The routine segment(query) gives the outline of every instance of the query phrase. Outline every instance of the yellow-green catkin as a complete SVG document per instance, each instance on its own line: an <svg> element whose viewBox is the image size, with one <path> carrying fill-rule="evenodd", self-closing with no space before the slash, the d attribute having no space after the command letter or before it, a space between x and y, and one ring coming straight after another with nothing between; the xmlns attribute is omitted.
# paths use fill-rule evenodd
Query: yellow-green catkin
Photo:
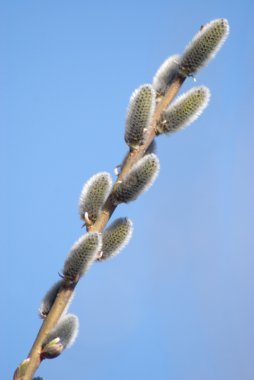
<svg viewBox="0 0 254 380"><path fill-rule="evenodd" d="M150 124L152 116L154 112L155 106L155 92L151 85L147 84L148 85L143 85L136 90L134 92L131 97L127 112L126 120L125 133L125 140L129 147L133 149L143 144L146 131Z"/></svg>
<svg viewBox="0 0 254 380"><path fill-rule="evenodd" d="M97 231L92 233L88 233L81 237L73 246L65 262L63 272L64 277L69 280L75 281L85 274L85 273L96 258L96 256L101 249L102 242L101 235Z"/></svg>
<svg viewBox="0 0 254 380"><path fill-rule="evenodd" d="M118 218L106 229L102 236L102 255L99 260L104 260L112 257L117 255L128 243L132 235L133 228L133 224L131 220L127 218Z"/></svg>
<svg viewBox="0 0 254 380"><path fill-rule="evenodd" d="M226 39L229 33L229 25L227 20L222 18L223 19L217 19L210 22L201 27L199 31L193 39L186 48L181 58L180 63L180 71L183 76L187 76L195 74L199 70L204 66L214 57L221 47Z"/></svg>
<svg viewBox="0 0 254 380"><path fill-rule="evenodd" d="M105 172L101 172L91 177L88 181L84 186L81 193L80 197L79 206L79 211L80 217L86 224L88 219L91 223L95 222L102 207L106 199L110 192L112 185L112 179L109 173Z"/></svg>
<svg viewBox="0 0 254 380"><path fill-rule="evenodd" d="M116 205L120 203L127 203L134 200L141 194L150 188L154 182L159 172L160 165L159 164L159 160L155 154L151 153L146 155L137 162L126 176L123 177L121 182L118 185L112 196L114 204Z"/></svg>
<svg viewBox="0 0 254 380"><path fill-rule="evenodd" d="M181 96L177 98L175 102L171 104L161 116L156 126L156 133L158 134L175 132L187 126L199 117L207 105L209 101L210 96L210 92L208 88L204 86L193 88Z"/></svg>

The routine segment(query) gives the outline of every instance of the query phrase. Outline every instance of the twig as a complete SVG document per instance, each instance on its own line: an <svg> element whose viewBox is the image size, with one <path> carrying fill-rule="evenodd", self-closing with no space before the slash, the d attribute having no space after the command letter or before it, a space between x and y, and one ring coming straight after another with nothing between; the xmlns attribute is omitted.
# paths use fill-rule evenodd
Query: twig
<svg viewBox="0 0 254 380"><path fill-rule="evenodd" d="M147 132L145 137L144 144L132 151L130 151L119 176L114 186L112 191L107 200L95 223L88 228L89 232L102 232L117 207L112 203L112 193L118 185L119 181L129 172L132 167L143 155L155 137L155 130L156 124L162 113L172 101L179 90L185 79L185 77L178 75L172 83L165 95L158 103L152 119L152 123ZM59 320L69 301L78 282L78 278L76 283L68 283L65 281L59 292L53 305L47 317L43 323L28 356L29 360L22 374L17 369L13 378L15 380L31 380L33 375L40 365L41 363L41 350L42 344L48 334L55 326Z"/></svg>

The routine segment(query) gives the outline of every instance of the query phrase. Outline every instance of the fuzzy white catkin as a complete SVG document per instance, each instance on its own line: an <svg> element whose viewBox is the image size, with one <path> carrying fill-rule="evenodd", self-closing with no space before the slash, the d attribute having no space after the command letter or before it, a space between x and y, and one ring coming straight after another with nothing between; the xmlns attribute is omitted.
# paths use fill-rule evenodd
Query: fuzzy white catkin
<svg viewBox="0 0 254 380"><path fill-rule="evenodd" d="M131 220L127 218L119 218L114 221L105 231L102 236L102 255L100 260L104 260L112 257L118 254L128 243L132 235L133 229L133 224Z"/></svg>
<svg viewBox="0 0 254 380"><path fill-rule="evenodd" d="M164 113L162 113L161 117L156 126L156 133L158 134L175 132L185 127L190 124L198 118L201 114L208 104L210 97L210 92L208 88L204 86L193 88L176 99L176 101L170 105Z"/></svg>
<svg viewBox="0 0 254 380"><path fill-rule="evenodd" d="M61 287L63 283L63 280L60 280L52 286L45 295L43 299L42 300L39 310L39 314L42 319L45 319L47 316L52 306Z"/></svg>
<svg viewBox="0 0 254 380"><path fill-rule="evenodd" d="M127 203L134 200L141 194L146 191L151 187L155 180L159 172L160 167L158 158L155 154L151 153L146 155L137 162L126 176L122 178L122 180L117 187L113 194L113 200L116 205L120 203Z"/></svg>
<svg viewBox="0 0 254 380"><path fill-rule="evenodd" d="M65 262L63 271L64 277L70 280L74 281L79 277L83 276L95 259L97 254L101 250L102 240L101 235L97 231L92 233L88 233L81 237L73 246Z"/></svg>
<svg viewBox="0 0 254 380"><path fill-rule="evenodd" d="M61 345L65 348L70 347L74 342L77 336L78 332L79 324L78 317L75 315L71 314L67 314L61 318L55 327L47 336L42 345L42 347L44 347L53 340L57 338L61 339L60 340Z"/></svg>
<svg viewBox="0 0 254 380"><path fill-rule="evenodd" d="M153 79L153 87L159 95L165 95L166 92L168 88L176 76L178 72L179 67L180 57L179 55L173 55L163 62L163 63L159 68L156 73Z"/></svg>
<svg viewBox="0 0 254 380"><path fill-rule="evenodd" d="M148 85L143 85L136 90L134 92L131 97L127 111L125 131L125 140L129 147L134 148L139 146L143 144L144 140L144 136L145 130L149 127L151 120L153 114L155 109L155 92L151 85L147 84Z"/></svg>
<svg viewBox="0 0 254 380"><path fill-rule="evenodd" d="M200 69L208 63L216 54L220 49L225 41L229 33L229 25L227 19L217 19L212 21L201 27L199 31L193 39L186 48L181 58L180 63L180 70L182 75L186 76L194 74Z"/></svg>
<svg viewBox="0 0 254 380"><path fill-rule="evenodd" d="M39 316L43 319L45 319L49 313L55 301L57 295L61 287L64 283L64 280L60 280L52 286L47 292L41 302L41 304L39 310ZM72 295L69 300L69 301L66 305L64 312L64 314L66 313L74 297L75 293L75 291L73 291Z"/></svg>
<svg viewBox="0 0 254 380"><path fill-rule="evenodd" d="M103 205L111 190L112 184L112 179L110 174L106 172L101 172L91 177L88 181L84 186L81 193L80 197L79 206L79 210L80 218L85 221L85 214L87 213L88 217L94 224L100 211Z"/></svg>

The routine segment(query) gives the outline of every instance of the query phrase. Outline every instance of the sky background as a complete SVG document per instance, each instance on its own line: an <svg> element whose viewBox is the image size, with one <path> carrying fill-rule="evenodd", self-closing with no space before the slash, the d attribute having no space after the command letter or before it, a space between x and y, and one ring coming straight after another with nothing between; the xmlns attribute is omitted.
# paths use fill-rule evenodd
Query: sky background
<svg viewBox="0 0 254 380"><path fill-rule="evenodd" d="M161 164L161 172L154 186L136 202L118 208L114 217L127 216L134 221L134 235L128 247L114 260L95 264L79 284L70 312L79 316L80 332L75 344L58 358L43 363L37 374L48 380L62 379L117 380L168 380L250 380L254 378L254 313L253 248L254 190L253 69L254 65L253 24L254 4L252 0L239 2L219 1L108 1L104 2L39 0L5 1L0 2L0 99L1 231L0 282L2 296L0 366L0 379L11 379L16 366L26 357L40 326L38 311L41 298L58 277L69 249L83 232L78 214L78 200L83 183L99 171L113 172L114 167L120 163L127 150L123 139L126 110L131 93L142 84L149 83L160 64L169 56L181 52L202 24L217 18L228 18L231 28L230 37L215 59L197 75L197 83L190 79L184 83L181 93L196 85L208 85L212 94L209 106L201 117L187 129L172 136L158 138L158 154Z"/></svg>

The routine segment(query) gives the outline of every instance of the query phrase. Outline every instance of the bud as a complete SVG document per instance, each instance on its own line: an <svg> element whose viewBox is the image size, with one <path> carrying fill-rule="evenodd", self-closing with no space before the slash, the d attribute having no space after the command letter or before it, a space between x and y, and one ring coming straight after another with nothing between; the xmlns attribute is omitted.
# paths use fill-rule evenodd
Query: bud
<svg viewBox="0 0 254 380"><path fill-rule="evenodd" d="M174 132L180 129L185 127L190 124L199 117L208 104L210 96L210 90L204 86L200 87L193 88L181 96L171 105L162 114L156 126L156 134L169 133Z"/></svg>
<svg viewBox="0 0 254 380"><path fill-rule="evenodd" d="M149 189L153 183L157 176L159 171L159 161L156 155L152 153L145 156L136 163L127 175L123 177L122 181L120 182L112 195L114 204L116 205L120 203L127 203L134 200L142 193Z"/></svg>
<svg viewBox="0 0 254 380"><path fill-rule="evenodd" d="M153 87L159 95L164 96L168 88L175 78L178 72L179 67L180 57L179 55L174 55L170 57L160 66L153 79Z"/></svg>
<svg viewBox="0 0 254 380"><path fill-rule="evenodd" d="M125 141L130 147L134 149L140 145L142 145L144 141L144 136L145 130L149 127L151 120L153 114L155 109L155 92L151 85L144 85L135 90L131 97L127 113L126 121L125 134Z"/></svg>
<svg viewBox="0 0 254 380"><path fill-rule="evenodd" d="M30 362L30 358L26 358L26 359L22 361L20 365L16 368L13 379L16 380L17 378L17 380L24 376L26 372L28 366Z"/></svg>
<svg viewBox="0 0 254 380"><path fill-rule="evenodd" d="M39 310L39 316L43 319L45 319L49 313L54 303L58 293L60 289L64 282L63 280L60 280L52 286L48 291L44 297L41 303ZM72 295L69 300L69 301L66 306L64 313L67 311L73 299L74 295L74 290L72 294Z"/></svg>
<svg viewBox="0 0 254 380"><path fill-rule="evenodd" d="M60 280L51 287L46 294L43 299L40 306L39 311L39 316L43 319L45 319L47 316L52 306L61 287L63 283L63 280Z"/></svg>
<svg viewBox="0 0 254 380"><path fill-rule="evenodd" d="M221 48L229 33L229 25L227 19L217 19L212 21L201 27L200 31L196 35L186 48L181 58L180 63L180 70L182 75L185 76L193 75L194 74L211 60Z"/></svg>
<svg viewBox="0 0 254 380"><path fill-rule="evenodd" d="M81 193L79 204L79 210L80 218L86 222L86 224L89 224L88 221L89 220L91 224L95 222L102 207L110 192L112 185L112 179L109 173L105 172L101 172L91 177L88 181L84 186Z"/></svg>
<svg viewBox="0 0 254 380"><path fill-rule="evenodd" d="M41 352L41 360L46 359L51 359L55 358L61 354L64 348L61 342L59 337L58 337L54 339L50 341L50 342L43 346L43 348Z"/></svg>
<svg viewBox="0 0 254 380"><path fill-rule="evenodd" d="M102 255L99 260L104 260L116 255L127 245L132 235L133 228L133 224L131 220L126 218L119 218L112 223L105 231L102 236Z"/></svg>
<svg viewBox="0 0 254 380"><path fill-rule="evenodd" d="M42 345L42 358L52 358L57 356L66 348L71 346L74 342L77 336L78 332L79 323L78 321L78 317L72 314L67 314L61 318L55 327L47 336Z"/></svg>
<svg viewBox="0 0 254 380"><path fill-rule="evenodd" d="M77 281L79 277L85 274L85 273L95 259L97 254L101 249L102 241L101 236L97 231L92 233L88 233L81 237L73 246L65 262L63 271L64 277L68 279L73 281Z"/></svg>

